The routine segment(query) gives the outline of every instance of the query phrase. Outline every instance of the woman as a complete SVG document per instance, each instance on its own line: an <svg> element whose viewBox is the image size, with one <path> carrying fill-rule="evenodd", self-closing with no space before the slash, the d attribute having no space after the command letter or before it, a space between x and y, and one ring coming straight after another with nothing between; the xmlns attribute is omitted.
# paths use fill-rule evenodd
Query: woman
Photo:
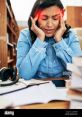
<svg viewBox="0 0 82 117"><path fill-rule="evenodd" d="M21 77L27 80L29 79L36 78L42 78L40 79L53 77L55 78L62 77L64 74L66 70L66 67L67 63L71 63L72 61L72 57L75 56L81 55L81 51L79 41L76 35L72 30L71 27L64 23L63 17L64 15L64 8L60 0L37 0L36 3L35 3L30 16L28 22L29 29L25 29L21 31L18 41L17 48L17 69L18 67L20 77ZM59 86L62 85L62 81L54 81L58 83L57 85Z"/></svg>

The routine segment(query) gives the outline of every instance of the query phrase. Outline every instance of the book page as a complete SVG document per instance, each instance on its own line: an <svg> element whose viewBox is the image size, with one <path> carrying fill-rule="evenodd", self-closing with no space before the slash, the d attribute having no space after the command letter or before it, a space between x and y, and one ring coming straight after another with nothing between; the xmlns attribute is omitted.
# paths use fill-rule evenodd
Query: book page
<svg viewBox="0 0 82 117"><path fill-rule="evenodd" d="M47 79L47 81L35 79L26 80L22 79L20 79L19 82L24 83L27 87L28 85L32 85L36 84L34 85L39 84L43 84L51 82L52 81L48 81Z"/></svg>
<svg viewBox="0 0 82 117"><path fill-rule="evenodd" d="M21 90L11 93L3 95L3 97L7 98L12 101L13 105L13 107L18 106L29 104L40 103L44 103L44 102L43 98L44 100L43 96L44 97L42 93L40 91L38 87L38 85L34 85L36 86L29 87L22 90ZM39 86L43 85L45 84L42 84Z"/></svg>
<svg viewBox="0 0 82 117"><path fill-rule="evenodd" d="M42 103L48 103L49 101L56 100L67 100L66 93L66 89L61 88L61 90L59 87L59 89L55 87L55 85L51 82L49 82L49 83L37 85L35 85L31 87L29 87L25 89L11 93L4 95L2 96L5 97L12 101L13 103L14 108L16 106L18 106L27 104Z"/></svg>
<svg viewBox="0 0 82 117"><path fill-rule="evenodd" d="M82 109L82 101L71 100L70 105L70 109Z"/></svg>
<svg viewBox="0 0 82 117"><path fill-rule="evenodd" d="M0 87L0 95L2 95L10 92L17 91L18 90L26 87L25 84L24 84L20 82L17 83L9 86ZM6 83L7 83L7 82L6 81Z"/></svg>
<svg viewBox="0 0 82 117"><path fill-rule="evenodd" d="M45 104L46 103L47 103L54 100L69 100L67 97L67 89L65 88L59 87L61 88L54 87L56 86L52 83L51 82L48 86L48 84L42 85L39 87L40 92L42 92L43 96L44 100L43 98Z"/></svg>
<svg viewBox="0 0 82 117"><path fill-rule="evenodd" d="M4 109L8 107L12 107L12 101L7 98L3 97L0 96L0 109L3 109L4 107Z"/></svg>
<svg viewBox="0 0 82 117"><path fill-rule="evenodd" d="M0 87L0 95L6 94L7 93L12 92L26 88L27 86L31 86L41 84L47 83L52 81L46 81L33 79L29 80L19 79L19 81L17 83L10 86ZM9 83L13 81L11 81L7 80L9 81L3 82L4 83ZM2 81L0 82L2 85Z"/></svg>
<svg viewBox="0 0 82 117"><path fill-rule="evenodd" d="M23 90L21 90L17 92L12 93L11 95L8 94L5 96L10 98L8 99L12 99L13 105L14 106L18 106L28 104L40 103L44 103L43 102L42 98L43 100L42 95L39 91L38 88L37 84L36 86L33 86Z"/></svg>

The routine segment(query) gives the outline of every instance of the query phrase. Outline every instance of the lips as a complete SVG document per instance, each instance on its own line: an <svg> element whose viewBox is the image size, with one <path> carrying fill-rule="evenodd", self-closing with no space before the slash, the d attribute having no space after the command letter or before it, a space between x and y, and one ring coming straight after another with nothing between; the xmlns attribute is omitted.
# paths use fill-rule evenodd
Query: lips
<svg viewBox="0 0 82 117"><path fill-rule="evenodd" d="M55 30L53 29L45 29L45 32L47 33L51 33Z"/></svg>

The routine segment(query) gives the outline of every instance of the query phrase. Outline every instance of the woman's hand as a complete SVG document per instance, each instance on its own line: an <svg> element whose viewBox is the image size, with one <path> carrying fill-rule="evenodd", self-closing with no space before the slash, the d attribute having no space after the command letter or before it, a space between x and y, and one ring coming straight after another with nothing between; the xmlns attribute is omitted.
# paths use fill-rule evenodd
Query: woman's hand
<svg viewBox="0 0 82 117"><path fill-rule="evenodd" d="M54 35L54 38L56 41L57 42L61 41L63 35L66 30L65 24L63 19L61 15L60 18L60 24L57 30Z"/></svg>
<svg viewBox="0 0 82 117"><path fill-rule="evenodd" d="M33 19L31 16L31 18L32 24L31 29L37 36L37 37L43 41L44 41L45 37L45 33L36 25L37 17Z"/></svg>

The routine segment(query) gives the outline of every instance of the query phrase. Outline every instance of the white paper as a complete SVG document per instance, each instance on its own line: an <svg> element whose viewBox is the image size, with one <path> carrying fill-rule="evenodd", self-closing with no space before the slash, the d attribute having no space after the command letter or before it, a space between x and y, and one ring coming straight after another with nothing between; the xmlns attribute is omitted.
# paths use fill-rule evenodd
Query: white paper
<svg viewBox="0 0 82 117"><path fill-rule="evenodd" d="M82 101L80 101L72 100L70 103L70 109L82 109Z"/></svg>
<svg viewBox="0 0 82 117"><path fill-rule="evenodd" d="M49 83L38 85L33 86L22 90L18 91L8 94L7 94L2 97L5 97L9 99L10 100L12 100L14 106L18 106L27 104L40 103L47 103L52 100L68 100L67 98L67 94L66 89L61 89L63 88L57 89L56 89L55 85L51 82Z"/></svg>
<svg viewBox="0 0 82 117"><path fill-rule="evenodd" d="M0 87L0 95L2 95L2 94L10 92L19 90L20 89L26 88L27 86L32 85L42 84L47 83L52 81L45 81L32 79L30 80L19 79L19 81L17 83L10 86ZM5 82L8 83L9 83L9 81ZM3 81L3 83L4 83L4 82Z"/></svg>
<svg viewBox="0 0 82 117"><path fill-rule="evenodd" d="M8 107L12 107L13 105L12 101L10 100L6 97L0 96L0 109L3 109Z"/></svg>

